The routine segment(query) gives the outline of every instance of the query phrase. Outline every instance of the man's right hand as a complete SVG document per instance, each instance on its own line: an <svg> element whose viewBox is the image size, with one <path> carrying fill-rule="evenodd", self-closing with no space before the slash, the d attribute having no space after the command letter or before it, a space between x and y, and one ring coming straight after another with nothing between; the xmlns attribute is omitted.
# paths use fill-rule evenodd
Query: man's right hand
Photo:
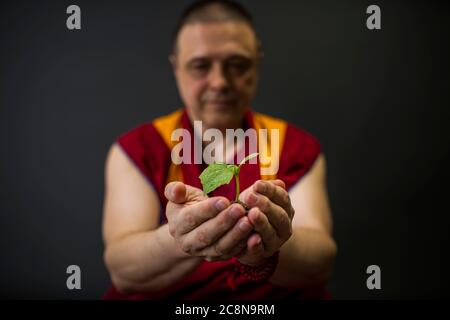
<svg viewBox="0 0 450 320"><path fill-rule="evenodd" d="M170 233L184 252L192 256L202 257L209 261L226 260L241 253L246 247L247 240L253 228L245 214L245 210L241 205L236 203L230 205L230 201L224 197L214 197L210 198L204 195L202 190L185 184L180 182L170 182L165 189L165 195L168 200L166 211Z"/></svg>

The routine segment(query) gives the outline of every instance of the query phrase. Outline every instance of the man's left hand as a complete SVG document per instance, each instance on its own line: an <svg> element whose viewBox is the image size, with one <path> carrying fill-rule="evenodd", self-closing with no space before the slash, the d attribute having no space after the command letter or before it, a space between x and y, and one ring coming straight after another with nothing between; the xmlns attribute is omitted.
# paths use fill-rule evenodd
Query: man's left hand
<svg viewBox="0 0 450 320"><path fill-rule="evenodd" d="M239 199L249 207L248 215L249 221L253 224L255 232L248 238L246 250L237 257L241 263L252 266L256 266L264 262L265 259L272 256L289 239L292 234L292 220L295 212L291 204L290 198L288 193L285 189L285 183L281 180L259 180L250 187L241 193Z"/></svg>

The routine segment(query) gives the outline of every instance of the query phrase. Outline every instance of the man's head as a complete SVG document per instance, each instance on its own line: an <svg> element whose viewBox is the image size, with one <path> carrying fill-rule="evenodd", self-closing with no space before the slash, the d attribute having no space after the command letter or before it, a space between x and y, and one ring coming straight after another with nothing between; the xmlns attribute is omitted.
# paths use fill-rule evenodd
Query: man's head
<svg viewBox="0 0 450 320"><path fill-rule="evenodd" d="M202 120L205 129L214 127L222 130L226 128L235 128L240 126L244 113L255 93L258 77L257 69L259 60L262 55L250 15L239 5L231 1L219 0L202 0L196 2L184 11L175 33L173 53L170 57L180 94L192 120Z"/></svg>

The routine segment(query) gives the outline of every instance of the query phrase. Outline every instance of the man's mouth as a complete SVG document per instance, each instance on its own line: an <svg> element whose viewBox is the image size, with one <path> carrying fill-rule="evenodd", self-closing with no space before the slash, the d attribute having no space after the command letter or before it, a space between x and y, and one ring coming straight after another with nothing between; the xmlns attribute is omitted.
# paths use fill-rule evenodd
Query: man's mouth
<svg viewBox="0 0 450 320"><path fill-rule="evenodd" d="M235 101L233 100L211 100L210 99L209 104L219 107L223 108L228 107L229 107L235 104Z"/></svg>

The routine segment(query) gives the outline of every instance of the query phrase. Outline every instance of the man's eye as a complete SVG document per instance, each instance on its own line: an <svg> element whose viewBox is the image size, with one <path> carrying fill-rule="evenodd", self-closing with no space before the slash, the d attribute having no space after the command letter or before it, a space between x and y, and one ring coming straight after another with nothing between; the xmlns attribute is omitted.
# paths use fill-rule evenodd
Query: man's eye
<svg viewBox="0 0 450 320"><path fill-rule="evenodd" d="M246 66L245 64L233 64L229 66L232 68L238 70L243 70L247 67Z"/></svg>
<svg viewBox="0 0 450 320"><path fill-rule="evenodd" d="M234 63L230 63L228 66L229 70L234 73L240 74L244 73L249 69L250 65L249 63L241 62L236 62Z"/></svg>
<svg viewBox="0 0 450 320"><path fill-rule="evenodd" d="M194 68L196 69L203 70L201 69L206 69L207 67L208 66L203 64L201 65L195 65Z"/></svg>
<svg viewBox="0 0 450 320"><path fill-rule="evenodd" d="M209 65L204 63L202 64L195 64L191 66L191 69L196 72L205 72L209 69Z"/></svg>

